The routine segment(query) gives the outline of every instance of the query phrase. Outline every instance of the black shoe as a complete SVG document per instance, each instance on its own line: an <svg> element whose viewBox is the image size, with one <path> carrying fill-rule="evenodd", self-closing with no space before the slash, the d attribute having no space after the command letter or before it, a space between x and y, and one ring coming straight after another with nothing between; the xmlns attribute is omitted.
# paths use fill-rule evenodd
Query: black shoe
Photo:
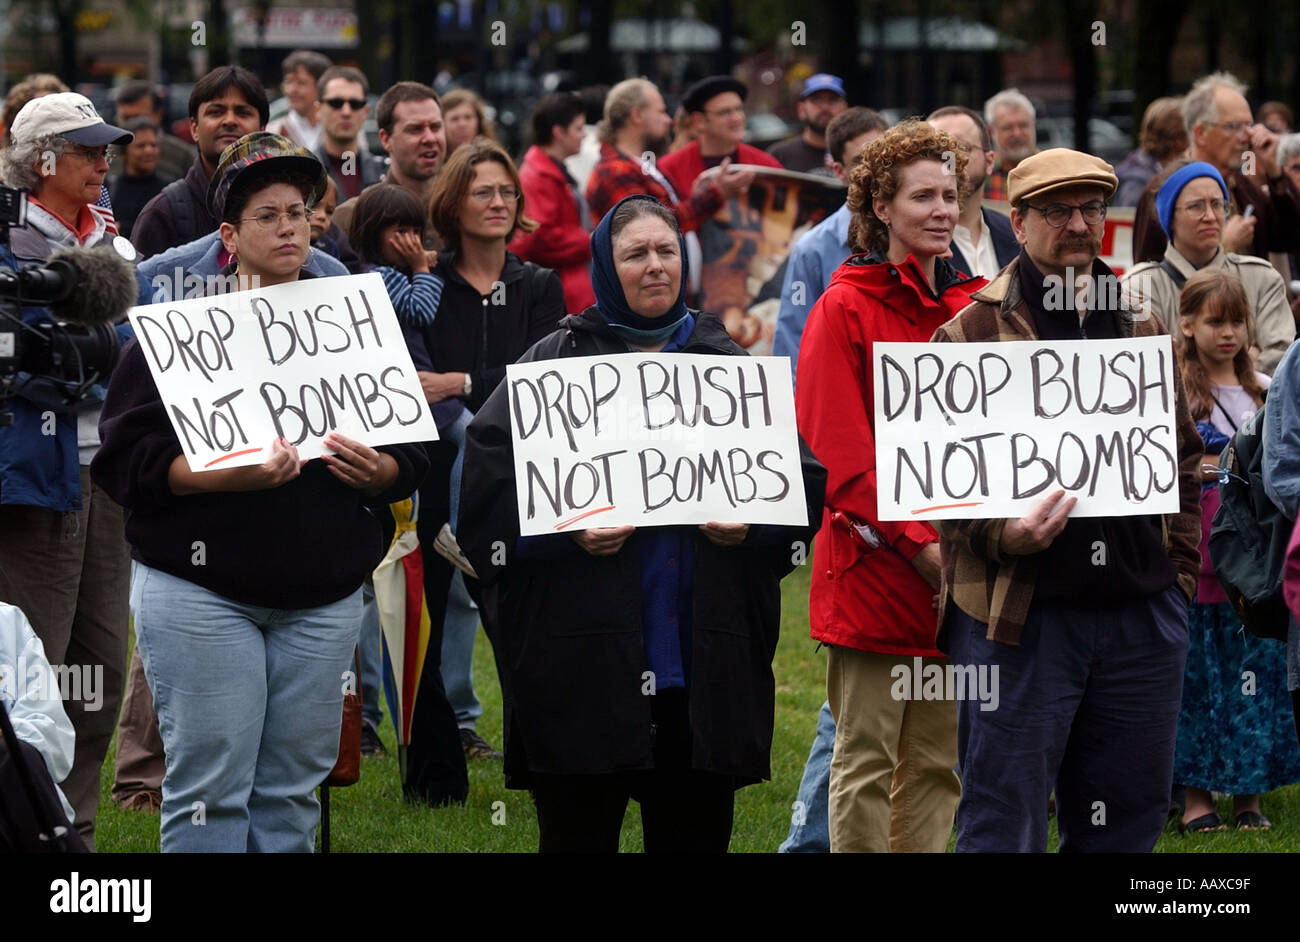
<svg viewBox="0 0 1300 942"><path fill-rule="evenodd" d="M361 756L368 758L380 758L386 756L386 751L375 728L368 723L363 722L361 730Z"/></svg>
<svg viewBox="0 0 1300 942"><path fill-rule="evenodd" d="M459 732L466 759L476 759L499 760L503 759L503 754L488 743L472 728L461 728Z"/></svg>

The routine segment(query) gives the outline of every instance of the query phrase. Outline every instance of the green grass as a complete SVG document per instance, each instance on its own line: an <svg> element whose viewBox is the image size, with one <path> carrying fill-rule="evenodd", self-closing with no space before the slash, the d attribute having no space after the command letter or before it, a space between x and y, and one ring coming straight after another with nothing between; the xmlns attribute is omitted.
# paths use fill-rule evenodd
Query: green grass
<svg viewBox="0 0 1300 942"><path fill-rule="evenodd" d="M499 763L471 762L469 798L464 807L436 809L405 803L401 798L392 725L385 720L381 734L389 754L387 758L363 760L361 781L352 787L331 790L331 843L333 852L534 852L537 845L536 817L528 793L505 789ZM807 633L808 565L788 576L783 587L782 634L776 657L776 711L772 755L772 780L738 791L731 851L773 853L786 835L801 774L815 731L817 714L825 697L825 651L817 652ZM1289 786L1264 797L1262 806L1275 825L1269 833L1228 831L1186 837L1167 831L1154 848L1157 853L1216 852L1300 852L1300 786ZM158 816L120 810L109 801L114 766L115 742L104 765L96 844L101 852L158 852ZM484 711L477 729L496 746L501 745L501 696L490 647L481 629L475 646L475 683ZM619 847L625 852L642 850L638 807L630 802ZM1231 799L1222 800L1217 811L1230 822ZM1050 823L1050 848L1056 849L1055 820Z"/></svg>

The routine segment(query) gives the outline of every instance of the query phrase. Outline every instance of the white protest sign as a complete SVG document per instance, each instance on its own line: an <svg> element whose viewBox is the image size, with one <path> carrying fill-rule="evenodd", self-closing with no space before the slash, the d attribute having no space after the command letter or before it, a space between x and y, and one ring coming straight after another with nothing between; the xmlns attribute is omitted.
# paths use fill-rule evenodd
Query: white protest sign
<svg viewBox="0 0 1300 942"><path fill-rule="evenodd" d="M631 353L520 363L507 366L507 381L521 535L527 536L599 527L698 524L712 521L806 526L807 518L788 358Z"/></svg>
<svg viewBox="0 0 1300 942"><path fill-rule="evenodd" d="M277 286L135 307L128 315L190 468L195 472L262 463L269 457L273 440L281 436L297 447L300 458L313 459L329 452L322 441L333 430L370 446L436 440L437 432L381 277L371 273L357 276L307 279Z"/></svg>
<svg viewBox="0 0 1300 942"><path fill-rule="evenodd" d="M1026 341L995 343L874 343L875 431L879 514L881 520L1019 518L1057 488L1078 499L1073 516L1113 516L1174 513L1179 507L1173 348L1169 336L1058 342Z"/></svg>

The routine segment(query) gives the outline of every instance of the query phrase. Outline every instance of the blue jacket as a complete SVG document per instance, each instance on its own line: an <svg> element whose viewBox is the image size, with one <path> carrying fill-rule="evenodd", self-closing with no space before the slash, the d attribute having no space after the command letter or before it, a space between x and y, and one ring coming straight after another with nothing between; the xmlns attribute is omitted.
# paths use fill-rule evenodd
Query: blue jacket
<svg viewBox="0 0 1300 942"><path fill-rule="evenodd" d="M76 406L67 404L64 395L76 386L18 374L16 392L3 405L13 416L13 425L0 428L0 504L34 506L59 511L81 510L80 465L77 436L77 410L96 407L103 401L104 387L98 384ZM45 237L31 229L13 229L10 243L0 246L0 267L13 271L45 263L51 253ZM21 308L22 321L28 324L51 323L50 311L38 305ZM122 343L131 336L129 324L116 327Z"/></svg>
<svg viewBox="0 0 1300 942"><path fill-rule="evenodd" d="M801 339L809 313L828 285L836 269L853 253L848 244L848 232L852 214L846 203L799 239L790 251L781 295L778 317L773 340L772 355L790 357L792 377L795 372Z"/></svg>
<svg viewBox="0 0 1300 942"><path fill-rule="evenodd" d="M1296 353L1300 343L1292 343L1274 372L1265 403L1262 466L1263 485L1269 498L1288 519L1295 520L1300 509L1300 384L1300 354Z"/></svg>
<svg viewBox="0 0 1300 942"><path fill-rule="evenodd" d="M140 263L137 270L142 292L137 302L142 305L172 300L178 295L196 297L205 295L206 278L218 275L221 266L217 263L222 247L218 232L215 231L192 242L171 248ZM312 250L306 269L319 277L350 274L343 263L321 251ZM187 287L185 280L195 279Z"/></svg>

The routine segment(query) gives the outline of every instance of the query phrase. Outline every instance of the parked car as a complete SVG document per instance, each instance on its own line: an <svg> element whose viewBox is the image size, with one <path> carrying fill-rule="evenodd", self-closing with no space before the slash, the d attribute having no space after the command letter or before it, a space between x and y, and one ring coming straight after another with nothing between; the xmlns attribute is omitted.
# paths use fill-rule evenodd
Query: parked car
<svg viewBox="0 0 1300 942"><path fill-rule="evenodd" d="M1122 160L1132 149L1132 141L1116 124L1104 119L1094 117L1089 119L1089 152L1113 164ZM1042 116L1037 119L1037 145L1039 149L1062 147L1075 148L1074 118L1070 117Z"/></svg>
<svg viewBox="0 0 1300 942"><path fill-rule="evenodd" d="M786 139L800 133L802 126L796 122L789 122L775 114L769 113L752 114L747 117L744 141L763 150L772 144Z"/></svg>

